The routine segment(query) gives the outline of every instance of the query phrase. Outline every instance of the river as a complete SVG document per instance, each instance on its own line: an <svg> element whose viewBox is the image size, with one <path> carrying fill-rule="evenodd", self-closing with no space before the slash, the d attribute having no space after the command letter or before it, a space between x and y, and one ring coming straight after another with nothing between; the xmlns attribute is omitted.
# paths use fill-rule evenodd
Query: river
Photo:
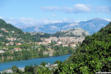
<svg viewBox="0 0 111 74"><path fill-rule="evenodd" d="M53 57L41 58L36 58L27 60L17 61L10 62L0 63L0 71L6 70L6 69L10 68L15 65L15 66L19 67L23 67L32 65L36 64L34 65L40 65L42 61L43 62L46 62L52 64L56 61L59 60L59 61L63 61L67 59L70 55L66 55L62 56Z"/></svg>

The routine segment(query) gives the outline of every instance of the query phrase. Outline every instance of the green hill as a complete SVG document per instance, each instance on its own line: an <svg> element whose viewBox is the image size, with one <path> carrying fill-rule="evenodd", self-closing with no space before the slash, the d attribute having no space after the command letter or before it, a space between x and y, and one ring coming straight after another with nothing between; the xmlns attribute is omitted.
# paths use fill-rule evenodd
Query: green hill
<svg viewBox="0 0 111 74"><path fill-rule="evenodd" d="M16 42L28 42L26 41L30 42L28 41L34 41L34 38L29 34L31 33L25 33L21 30L15 27L10 24L6 23L4 20L0 19L0 41L3 42L7 42L11 41Z"/></svg>
<svg viewBox="0 0 111 74"><path fill-rule="evenodd" d="M77 74L75 73L80 74L93 74L97 72L111 72L111 23L109 24L105 27L100 30L100 31L96 33L91 36L87 36L85 40L83 42L80 47L77 48L75 53L66 61L65 62L65 63L60 64L58 69L56 71L57 73L70 74L74 74L72 73Z"/></svg>

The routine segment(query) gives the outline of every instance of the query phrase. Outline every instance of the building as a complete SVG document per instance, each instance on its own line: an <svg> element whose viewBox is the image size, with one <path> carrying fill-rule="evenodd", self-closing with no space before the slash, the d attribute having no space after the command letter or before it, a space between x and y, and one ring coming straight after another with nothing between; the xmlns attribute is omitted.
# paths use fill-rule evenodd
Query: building
<svg viewBox="0 0 111 74"><path fill-rule="evenodd" d="M0 54L2 54L6 52L4 50L0 50Z"/></svg>

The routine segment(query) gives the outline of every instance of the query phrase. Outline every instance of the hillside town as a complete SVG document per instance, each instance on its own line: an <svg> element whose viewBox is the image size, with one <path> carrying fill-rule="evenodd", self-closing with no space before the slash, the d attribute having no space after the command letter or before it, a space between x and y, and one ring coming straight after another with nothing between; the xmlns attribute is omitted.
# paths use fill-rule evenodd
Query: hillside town
<svg viewBox="0 0 111 74"><path fill-rule="evenodd" d="M77 44L82 43L82 42L84 39L84 37L51 37L47 38L43 38L41 39L42 41L41 42L37 42L37 44L41 45L39 44L46 45L47 45L51 43L51 42L55 42L55 45L60 45L67 46L76 47Z"/></svg>

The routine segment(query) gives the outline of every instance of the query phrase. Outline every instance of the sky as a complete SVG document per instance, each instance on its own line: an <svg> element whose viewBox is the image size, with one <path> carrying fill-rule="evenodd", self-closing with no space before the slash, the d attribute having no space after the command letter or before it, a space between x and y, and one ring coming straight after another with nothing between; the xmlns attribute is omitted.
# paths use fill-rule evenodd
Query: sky
<svg viewBox="0 0 111 74"><path fill-rule="evenodd" d="M111 0L0 0L0 18L4 19L8 22L14 24L24 24L27 26L31 25L44 24L60 22L67 22L80 21L87 20L95 18L104 18L108 20L110 20L111 18ZM26 24L30 24L28 25L26 25Z"/></svg>

